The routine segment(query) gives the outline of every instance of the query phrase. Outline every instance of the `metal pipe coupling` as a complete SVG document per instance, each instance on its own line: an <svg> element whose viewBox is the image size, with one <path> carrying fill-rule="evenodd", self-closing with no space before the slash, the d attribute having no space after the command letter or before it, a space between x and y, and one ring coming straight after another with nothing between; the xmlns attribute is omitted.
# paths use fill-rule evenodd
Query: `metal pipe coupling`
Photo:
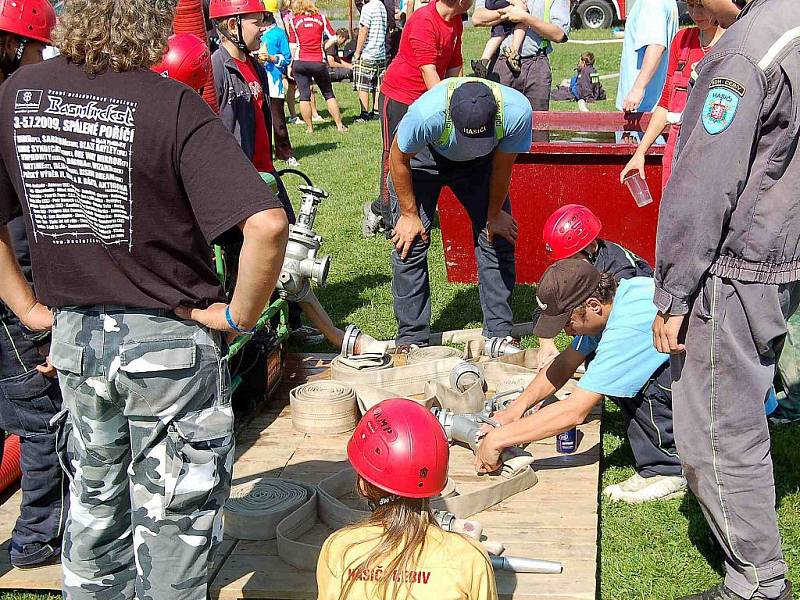
<svg viewBox="0 0 800 600"><path fill-rule="evenodd" d="M518 353L522 351L516 344L513 338L509 336L505 337L506 338L495 337L487 339L484 345L484 355L488 356L492 358L496 358L507 355Z"/></svg>
<svg viewBox="0 0 800 600"><path fill-rule="evenodd" d="M465 361L456 365L451 371L449 377L450 388L461 392L465 392L477 383L483 388L485 388L485 379L482 369L476 364Z"/></svg>
<svg viewBox="0 0 800 600"><path fill-rule="evenodd" d="M330 256L318 257L317 254L323 242L322 237L316 234L313 227L317 214L318 206L324 198L328 197L327 192L310 186L303 186L299 189L304 193L296 224L289 226L289 236L282 268L277 284L277 289L282 297L294 301L302 300L310 291L310 281L322 286L326 284L331 262Z"/></svg>

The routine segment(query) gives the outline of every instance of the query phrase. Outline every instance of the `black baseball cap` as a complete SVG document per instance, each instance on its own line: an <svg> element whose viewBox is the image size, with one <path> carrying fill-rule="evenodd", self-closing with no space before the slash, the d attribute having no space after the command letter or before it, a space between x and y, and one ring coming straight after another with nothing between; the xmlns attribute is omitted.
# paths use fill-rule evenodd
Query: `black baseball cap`
<svg viewBox="0 0 800 600"><path fill-rule="evenodd" d="M545 338L553 338L566 326L573 310L587 300L596 289L601 279L601 274L590 262L580 259L565 259L553 263L543 274L537 289L536 300L542 312L534 328L534 335Z"/></svg>
<svg viewBox="0 0 800 600"><path fill-rule="evenodd" d="M455 140L457 144L469 147L476 157L488 155L496 147L496 138L495 125L498 109L497 103L491 89L486 85L480 82L468 82L460 85L453 91L450 101L450 112L455 132Z"/></svg>

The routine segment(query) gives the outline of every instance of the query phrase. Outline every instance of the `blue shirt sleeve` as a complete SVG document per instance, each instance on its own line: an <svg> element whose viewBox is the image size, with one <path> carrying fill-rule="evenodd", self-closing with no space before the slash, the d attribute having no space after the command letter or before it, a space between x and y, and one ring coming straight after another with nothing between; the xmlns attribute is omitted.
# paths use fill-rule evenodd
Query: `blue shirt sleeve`
<svg viewBox="0 0 800 600"><path fill-rule="evenodd" d="M521 153L530 151L532 139L532 112L530 103L524 95L517 91L510 88L503 87L503 113L505 136L498 142L498 151L508 153Z"/></svg>
<svg viewBox="0 0 800 600"><path fill-rule="evenodd" d="M444 128L444 106L446 99L446 83L440 84L429 90L413 103L399 124L395 139L400 150L407 154L417 153L430 143L436 144L441 136Z"/></svg>
<svg viewBox="0 0 800 600"><path fill-rule="evenodd" d="M634 50L639 51L650 45L659 45L669 49L671 40L669 37L669 23L671 19L671 9L670 4L674 4L674 0L659 0L650 5L641 13L640 17L635 20L634 45Z"/></svg>
<svg viewBox="0 0 800 600"><path fill-rule="evenodd" d="M600 337L577 336L572 340L571 347L584 356L588 356L596 350L600 340Z"/></svg>
<svg viewBox="0 0 800 600"><path fill-rule="evenodd" d="M651 337L643 334L639 330L627 327L618 327L604 333L596 349L596 356L589 365L579 384L582 389L609 396L633 398L641 390L658 367L668 360L668 356L654 351Z"/></svg>

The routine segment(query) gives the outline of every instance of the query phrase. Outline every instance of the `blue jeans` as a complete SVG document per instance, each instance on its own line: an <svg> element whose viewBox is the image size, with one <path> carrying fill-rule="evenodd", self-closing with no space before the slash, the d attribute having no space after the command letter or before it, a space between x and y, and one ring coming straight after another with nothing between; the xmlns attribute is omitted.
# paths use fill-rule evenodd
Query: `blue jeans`
<svg viewBox="0 0 800 600"><path fill-rule="evenodd" d="M504 337L510 335L513 322L511 298L515 282L514 246L498 235L491 244L487 239L486 228L493 154L463 162L450 161L427 148L415 155L411 162L413 189L420 218L427 232L431 231L440 193L443 187L449 187L470 216L479 282L479 296L483 317L483 334L488 337ZM431 302L427 257L429 246L418 237L412 245L406 260L401 260L396 251L392 252L391 261L393 271L392 288L395 315L398 325L397 344L428 344L430 336ZM399 204L390 175L387 181L393 225L399 217ZM510 200L506 199L503 210L511 214Z"/></svg>
<svg viewBox="0 0 800 600"><path fill-rule="evenodd" d="M21 441L22 497L20 514L12 533L11 561L26 559L36 561L39 554L44 558L60 545L67 508L67 482L61 469L56 452L56 433L49 422L60 411L62 401L57 379L44 376L35 369L36 365L43 364L44 360L38 349L41 343L36 336L24 328L14 315L4 315L0 320L0 424L7 432L19 435Z"/></svg>

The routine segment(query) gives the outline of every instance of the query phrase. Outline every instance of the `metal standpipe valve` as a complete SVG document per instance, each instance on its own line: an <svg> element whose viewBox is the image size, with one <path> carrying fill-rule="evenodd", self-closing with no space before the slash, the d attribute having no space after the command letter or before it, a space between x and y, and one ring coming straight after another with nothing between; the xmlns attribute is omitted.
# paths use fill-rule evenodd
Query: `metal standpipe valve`
<svg viewBox="0 0 800 600"><path fill-rule="evenodd" d="M282 269L276 286L282 298L294 301L300 301L309 293L311 281L323 287L327 280L331 260L329 256L317 257L317 253L324 241L313 229L317 213L317 208L324 198L328 198L328 193L318 188L310 186L300 186L303 197L296 224L289 226L289 237Z"/></svg>

